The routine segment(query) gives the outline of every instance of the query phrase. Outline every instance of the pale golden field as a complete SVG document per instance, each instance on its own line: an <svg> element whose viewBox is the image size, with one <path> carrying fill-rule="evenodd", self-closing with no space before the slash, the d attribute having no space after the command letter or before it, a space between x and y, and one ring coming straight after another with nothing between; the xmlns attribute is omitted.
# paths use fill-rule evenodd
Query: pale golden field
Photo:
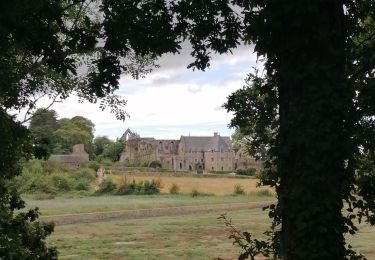
<svg viewBox="0 0 375 260"><path fill-rule="evenodd" d="M241 185L246 194L254 193L270 188L264 187L257 187L258 179L248 178L234 178L216 177L178 176L162 176L162 174L138 173L128 173L120 175L110 175L117 185L122 182L123 178L126 178L128 182L132 182L133 179L137 182L148 180L150 181L153 179L160 181L162 186L161 191L163 193L169 193L169 190L172 184L177 184L179 188L181 193L190 193L194 189L201 193L220 195L218 196L233 194L234 188L237 185Z"/></svg>

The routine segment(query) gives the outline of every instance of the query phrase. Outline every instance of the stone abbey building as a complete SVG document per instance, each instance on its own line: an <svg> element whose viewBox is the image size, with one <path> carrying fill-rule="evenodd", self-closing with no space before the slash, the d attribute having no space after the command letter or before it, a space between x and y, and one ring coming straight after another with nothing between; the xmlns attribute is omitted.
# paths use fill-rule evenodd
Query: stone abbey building
<svg viewBox="0 0 375 260"><path fill-rule="evenodd" d="M152 138L142 138L132 132L128 129L121 138L125 144L125 148L120 158L120 162L140 160L157 160L161 162L164 168L175 170L191 171L195 170L216 171L233 171L239 168L243 168L250 167L259 168L259 163L251 157L247 155L241 149L236 154L232 148L230 137L220 136L217 132L212 136L181 136L179 140L159 140Z"/></svg>

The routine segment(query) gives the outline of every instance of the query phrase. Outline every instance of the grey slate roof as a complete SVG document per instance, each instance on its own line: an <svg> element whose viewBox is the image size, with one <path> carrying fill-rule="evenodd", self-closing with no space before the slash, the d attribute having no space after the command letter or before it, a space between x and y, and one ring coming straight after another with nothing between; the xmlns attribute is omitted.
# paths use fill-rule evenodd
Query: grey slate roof
<svg viewBox="0 0 375 260"><path fill-rule="evenodd" d="M224 137L217 135L215 136L208 137L190 136L181 136L180 142L184 142L186 151L209 151L213 150L216 151L220 151L221 147L224 151L228 151L231 150L231 145L230 138L228 137Z"/></svg>
<svg viewBox="0 0 375 260"><path fill-rule="evenodd" d="M64 163L77 163L86 161L85 158L81 157L82 156L73 155L69 154L71 155L52 155L50 156L50 160L55 160L62 161Z"/></svg>

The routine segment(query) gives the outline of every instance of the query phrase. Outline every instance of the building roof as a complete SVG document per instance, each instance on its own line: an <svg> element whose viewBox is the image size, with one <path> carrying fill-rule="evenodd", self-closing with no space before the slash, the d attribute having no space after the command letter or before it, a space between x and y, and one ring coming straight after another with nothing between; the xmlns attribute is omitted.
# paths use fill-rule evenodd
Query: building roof
<svg viewBox="0 0 375 260"><path fill-rule="evenodd" d="M77 155L51 155L50 158L50 160L55 160L62 161L64 163L75 163L87 161L86 160L84 157Z"/></svg>
<svg viewBox="0 0 375 260"><path fill-rule="evenodd" d="M220 149L223 149L224 151L228 151L232 149L231 146L230 138L228 137L224 137L217 135L215 135L210 137L196 136L181 136L181 142L184 142L186 151L212 151L212 150L216 151L220 151Z"/></svg>

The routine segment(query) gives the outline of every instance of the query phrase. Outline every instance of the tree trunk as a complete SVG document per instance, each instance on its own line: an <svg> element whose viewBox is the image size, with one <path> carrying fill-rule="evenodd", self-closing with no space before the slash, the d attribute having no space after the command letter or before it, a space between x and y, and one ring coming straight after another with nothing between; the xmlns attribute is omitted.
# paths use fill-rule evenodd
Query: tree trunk
<svg viewBox="0 0 375 260"><path fill-rule="evenodd" d="M280 19L282 31L274 34L278 35L279 47L275 64L279 86L280 124L277 153L278 157L277 165L280 178L278 192L282 221L282 259L343 259L345 252L343 232L344 225L341 211L343 206L342 197L342 182L346 173L345 162L349 157L350 139L345 127L353 94L346 83L345 68L345 51L343 9L341 0L299 1L285 0L281 3L282 8Z"/></svg>

